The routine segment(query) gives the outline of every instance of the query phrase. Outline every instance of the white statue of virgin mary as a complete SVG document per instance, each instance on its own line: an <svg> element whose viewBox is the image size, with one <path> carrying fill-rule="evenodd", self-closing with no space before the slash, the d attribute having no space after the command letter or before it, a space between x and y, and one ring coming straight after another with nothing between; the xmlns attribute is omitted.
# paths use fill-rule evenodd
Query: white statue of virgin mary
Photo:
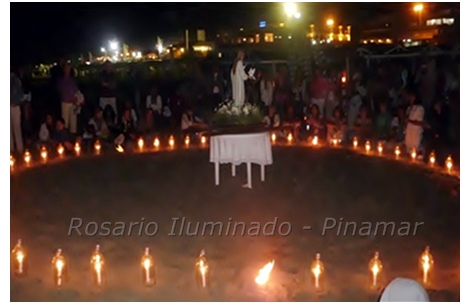
<svg viewBox="0 0 470 304"><path fill-rule="evenodd" d="M233 66L231 70L232 94L232 98L235 106L240 107L245 103L245 87L244 83L248 78L252 78L256 69L250 69L248 75L245 71L245 66L243 61L244 59L244 51L239 51L235 60Z"/></svg>

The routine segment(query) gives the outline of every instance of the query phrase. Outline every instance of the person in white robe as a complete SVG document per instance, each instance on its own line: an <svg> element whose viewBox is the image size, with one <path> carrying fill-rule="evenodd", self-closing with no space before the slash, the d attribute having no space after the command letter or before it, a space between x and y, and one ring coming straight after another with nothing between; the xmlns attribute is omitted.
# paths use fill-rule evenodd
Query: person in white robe
<svg viewBox="0 0 470 304"><path fill-rule="evenodd" d="M425 289L421 284L414 280L405 278L396 278L386 287L380 298L379 302L430 302L429 297Z"/></svg>
<svg viewBox="0 0 470 304"><path fill-rule="evenodd" d="M235 60L233 66L231 70L232 94L232 98L235 106L240 107L245 103L245 82L248 78L253 77L254 73L254 69L251 69L248 74L245 71L245 66L243 62L244 58L244 51L239 51Z"/></svg>
<svg viewBox="0 0 470 304"><path fill-rule="evenodd" d="M407 121L405 133L405 144L408 154L412 149L416 149L417 152L421 152L422 146L421 146L423 131L423 123L425 112L425 110L423 106L417 102L414 95L411 95L409 101L410 105L407 111Z"/></svg>

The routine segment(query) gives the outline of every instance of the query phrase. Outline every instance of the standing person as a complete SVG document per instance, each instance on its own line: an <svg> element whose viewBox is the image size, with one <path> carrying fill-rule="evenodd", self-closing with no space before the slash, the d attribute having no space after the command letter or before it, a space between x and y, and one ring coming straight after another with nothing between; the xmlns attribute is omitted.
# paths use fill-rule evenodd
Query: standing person
<svg viewBox="0 0 470 304"><path fill-rule="evenodd" d="M108 104L114 112L115 122L116 123L118 115L117 105L116 82L116 76L113 67L112 63L110 61L106 61L104 70L100 73L100 93L99 106L104 109L105 109Z"/></svg>
<svg viewBox="0 0 470 304"><path fill-rule="evenodd" d="M24 149L21 125L21 106L24 100L24 94L21 81L17 75L11 68L10 71L10 125L10 152L15 152L22 153Z"/></svg>
<svg viewBox="0 0 470 304"><path fill-rule="evenodd" d="M324 117L324 112L325 102L329 88L329 84L327 80L323 76L320 71L316 69L315 74L310 83L310 87L309 87L311 99L311 103L317 105L319 109L321 117Z"/></svg>
<svg viewBox="0 0 470 304"><path fill-rule="evenodd" d="M219 68L218 67L214 67L212 74L209 80L210 87L212 99L211 97L213 109L214 108L215 108L222 102L224 94L224 82L222 74L219 72Z"/></svg>
<svg viewBox="0 0 470 304"><path fill-rule="evenodd" d="M271 105L273 101L273 95L274 87L272 78L271 74L267 73L263 73L261 77L260 84L260 90L261 100L263 103L266 109L268 109Z"/></svg>
<svg viewBox="0 0 470 304"><path fill-rule="evenodd" d="M425 113L425 109L421 104L420 100L416 98L414 94L409 94L409 106L407 110L406 117L407 117L405 135L405 143L408 154L412 149L416 149L419 157L422 157L422 145L423 125L423 121Z"/></svg>
<svg viewBox="0 0 470 304"><path fill-rule="evenodd" d="M51 95L49 97L50 102L46 103L46 112L51 113L56 117L61 117L61 105L60 94L58 88L59 82L63 75L64 71L64 67L67 62L65 56L59 57L56 65L50 69L50 74L49 91Z"/></svg>
<svg viewBox="0 0 470 304"><path fill-rule="evenodd" d="M250 76L245 72L245 66L243 61L245 54L243 51L239 51L231 69L232 93L232 97L235 106L241 107L245 102L245 81L254 73L253 68L250 72Z"/></svg>
<svg viewBox="0 0 470 304"><path fill-rule="evenodd" d="M65 128L69 130L73 134L77 133L77 110L78 102L77 97L78 87L75 79L72 75L72 72L70 64L66 64L64 67L64 72L63 76L59 81L59 91L61 99L61 115L64 120Z"/></svg>

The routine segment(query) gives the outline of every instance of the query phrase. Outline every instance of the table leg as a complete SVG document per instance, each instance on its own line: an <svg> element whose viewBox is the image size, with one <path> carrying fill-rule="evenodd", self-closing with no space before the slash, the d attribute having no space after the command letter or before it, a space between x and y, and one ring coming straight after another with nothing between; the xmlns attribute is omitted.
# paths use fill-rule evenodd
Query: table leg
<svg viewBox="0 0 470 304"><path fill-rule="evenodd" d="M218 186L219 184L219 163L217 162L213 163L215 164L215 185Z"/></svg>
<svg viewBox="0 0 470 304"><path fill-rule="evenodd" d="M235 177L236 175L236 167L233 163L232 165L232 176Z"/></svg>
<svg viewBox="0 0 470 304"><path fill-rule="evenodd" d="M247 187L251 189L252 187L252 179L251 166L251 162L247 162L247 178L248 180Z"/></svg>
<svg viewBox="0 0 470 304"><path fill-rule="evenodd" d="M260 166L261 170L261 181L264 182L265 180L265 166L263 165Z"/></svg>

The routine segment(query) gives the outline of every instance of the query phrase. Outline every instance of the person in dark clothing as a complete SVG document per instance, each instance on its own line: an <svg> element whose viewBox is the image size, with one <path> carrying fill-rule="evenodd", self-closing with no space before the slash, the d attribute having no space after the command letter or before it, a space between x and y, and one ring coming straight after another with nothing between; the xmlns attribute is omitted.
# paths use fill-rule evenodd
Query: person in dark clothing
<svg viewBox="0 0 470 304"><path fill-rule="evenodd" d="M131 109L127 108L123 110L123 114L120 122L118 126L117 130L119 133L115 140L115 144L121 145L128 142L132 141L136 139L136 130L134 122L132 118L131 111Z"/></svg>
<svg viewBox="0 0 470 304"><path fill-rule="evenodd" d="M430 150L436 150L438 149L447 143L447 131L448 123L447 114L443 106L440 102L435 102L428 116L427 120L426 137Z"/></svg>
<svg viewBox="0 0 470 304"><path fill-rule="evenodd" d="M53 136L52 139L55 144L62 144L64 147L66 151L73 151L74 146L73 143L74 138L73 137L69 130L65 128L65 121L62 117L56 120L56 129L52 136Z"/></svg>

